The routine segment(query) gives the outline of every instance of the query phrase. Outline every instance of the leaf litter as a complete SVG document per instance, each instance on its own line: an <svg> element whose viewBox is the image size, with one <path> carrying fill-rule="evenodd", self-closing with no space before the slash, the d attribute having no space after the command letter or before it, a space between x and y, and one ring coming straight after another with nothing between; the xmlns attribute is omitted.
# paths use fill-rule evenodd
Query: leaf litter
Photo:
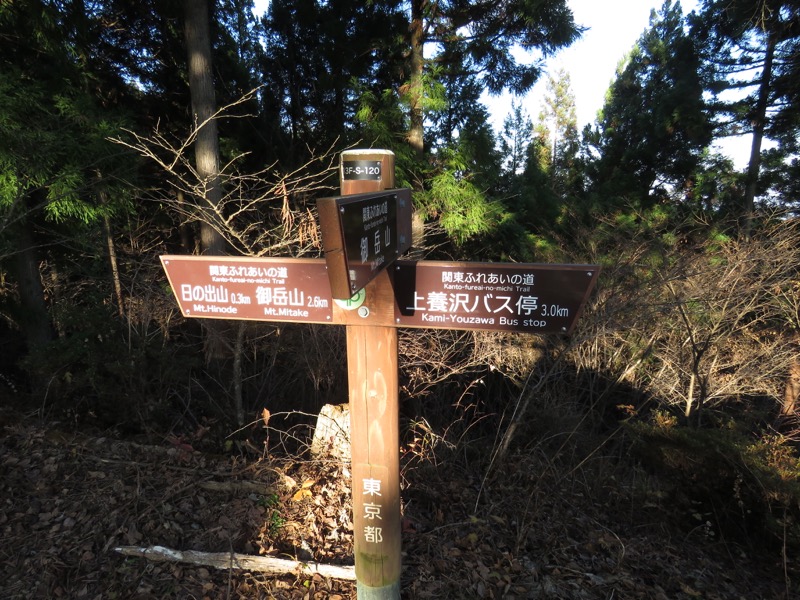
<svg viewBox="0 0 800 600"><path fill-rule="evenodd" d="M354 582L288 573L281 577L121 556L112 549L121 545L160 546L182 551L226 552L278 557L352 566L353 547L349 469L342 463L246 455L212 455L166 441L146 443L58 432L36 423L5 426L0 439L0 572L4 598L175 599L257 598L342 600L356 598ZM667 509L630 505L631 498L619 486L607 485L605 493L592 494L544 468L531 456L510 461L485 481L441 457L434 461L418 460L403 469L403 598L572 599L647 599L772 600L791 597L793 574L778 557L751 557L723 545L698 543L666 523Z"/></svg>

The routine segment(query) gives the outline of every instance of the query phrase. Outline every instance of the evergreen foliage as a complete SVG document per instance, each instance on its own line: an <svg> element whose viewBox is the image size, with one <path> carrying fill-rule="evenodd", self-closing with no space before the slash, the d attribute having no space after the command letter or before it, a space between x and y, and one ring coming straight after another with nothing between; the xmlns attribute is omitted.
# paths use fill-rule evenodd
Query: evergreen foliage
<svg viewBox="0 0 800 600"><path fill-rule="evenodd" d="M547 147L549 151L547 156L542 155L542 164L547 166L550 178L550 183L554 193L561 197L567 197L581 188L578 181L582 175L576 169L579 146L575 101L571 88L570 75L563 70L559 70L547 79L547 90L537 126L537 134L540 139L540 149Z"/></svg>
<svg viewBox="0 0 800 600"><path fill-rule="evenodd" d="M509 89L516 93L526 92L540 76L544 59L578 39L581 29L576 25L566 2L561 0L550 2L533 2L526 0L505 0L498 2L465 2L458 0L452 0L426 6L427 30L429 34L426 41L432 44L442 44L447 50L433 60L439 63L457 65L463 75L476 75L483 87L494 93ZM529 64L519 64L511 51L514 46L536 53L537 59Z"/></svg>
<svg viewBox="0 0 800 600"><path fill-rule="evenodd" d="M592 145L599 158L590 163L589 176L596 205L606 208L628 204L647 208L668 199L680 200L686 195L703 151L711 141L711 131L703 99L703 88L699 73L700 60L691 37L686 33L680 4L667 0L660 11L651 15L650 28L644 32L626 60L619 67L617 77L609 89Z"/></svg>
<svg viewBox="0 0 800 600"><path fill-rule="evenodd" d="M4 141L0 149L0 230L13 223L40 215L53 222L75 221L89 223L114 210L114 206L100 202L94 190L105 175L124 176L123 162L106 138L117 132L123 123L123 112L117 107L107 105L90 91L92 80L96 75L85 70L81 57L89 50L75 44L75 30L68 30L48 5L38 7L49 19L35 20L19 6L3 5L0 9L0 22L6 42L0 52L0 135ZM40 50L29 57L32 40L41 40ZM80 21L84 14L72 15ZM122 201L125 195L114 195Z"/></svg>
<svg viewBox="0 0 800 600"><path fill-rule="evenodd" d="M768 197L772 182L784 191L783 183L796 168L798 157L798 74L800 70L800 4L795 0L738 0L730 1L704 0L699 12L691 17L692 37L698 40L703 59L703 73L708 91L713 95L710 104L719 137L751 135L752 144L741 209L747 216L753 213L756 197ZM766 138L776 145L770 152L767 168L771 176L761 179L763 142ZM787 205L796 207L798 198L781 195Z"/></svg>

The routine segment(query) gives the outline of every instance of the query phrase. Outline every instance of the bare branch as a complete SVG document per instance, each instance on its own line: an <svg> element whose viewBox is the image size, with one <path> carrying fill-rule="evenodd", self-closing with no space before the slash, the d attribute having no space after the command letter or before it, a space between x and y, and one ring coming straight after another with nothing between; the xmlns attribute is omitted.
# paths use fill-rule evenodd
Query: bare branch
<svg viewBox="0 0 800 600"><path fill-rule="evenodd" d="M312 202L319 194L332 192L337 168L337 140L318 154L309 147L309 160L290 172L281 172L275 163L253 173L241 173L239 167L246 155L240 154L230 159L219 171L224 195L219 203L212 202L207 193L209 183L198 175L188 151L205 121L193 127L185 139L173 140L157 126L148 137L126 129L127 139L115 138L111 141L129 149L152 162L167 175L176 196L158 197L159 202L167 203L176 215L185 222L205 222L222 236L236 253L251 256L262 256L270 254L300 255L320 252L320 241ZM210 119L242 118L242 115L232 115L231 110L251 99L257 88L234 102L218 110ZM179 199L179 192L194 201L185 203Z"/></svg>

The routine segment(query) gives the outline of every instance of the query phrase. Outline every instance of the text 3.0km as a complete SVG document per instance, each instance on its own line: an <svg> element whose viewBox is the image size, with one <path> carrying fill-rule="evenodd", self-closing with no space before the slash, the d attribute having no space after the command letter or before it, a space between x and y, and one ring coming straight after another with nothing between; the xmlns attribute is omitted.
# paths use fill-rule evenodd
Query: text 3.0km
<svg viewBox="0 0 800 600"><path fill-rule="evenodd" d="M553 304L549 305L544 303L541 308L541 316L546 317L569 317L569 308Z"/></svg>

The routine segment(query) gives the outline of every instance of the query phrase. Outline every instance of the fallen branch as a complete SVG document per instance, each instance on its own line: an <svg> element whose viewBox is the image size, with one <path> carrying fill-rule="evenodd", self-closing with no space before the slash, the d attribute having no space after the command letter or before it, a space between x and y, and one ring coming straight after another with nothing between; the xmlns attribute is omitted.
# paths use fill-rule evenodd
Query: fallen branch
<svg viewBox="0 0 800 600"><path fill-rule="evenodd" d="M256 556L233 553L209 553L197 551L183 551L173 550L160 546L139 547L131 546L114 547L115 552L128 556L142 557L152 561L181 562L221 569L237 569L276 574L298 573L311 576L315 574L330 578L346 580L356 580L354 566L340 566L298 561L265 556Z"/></svg>

